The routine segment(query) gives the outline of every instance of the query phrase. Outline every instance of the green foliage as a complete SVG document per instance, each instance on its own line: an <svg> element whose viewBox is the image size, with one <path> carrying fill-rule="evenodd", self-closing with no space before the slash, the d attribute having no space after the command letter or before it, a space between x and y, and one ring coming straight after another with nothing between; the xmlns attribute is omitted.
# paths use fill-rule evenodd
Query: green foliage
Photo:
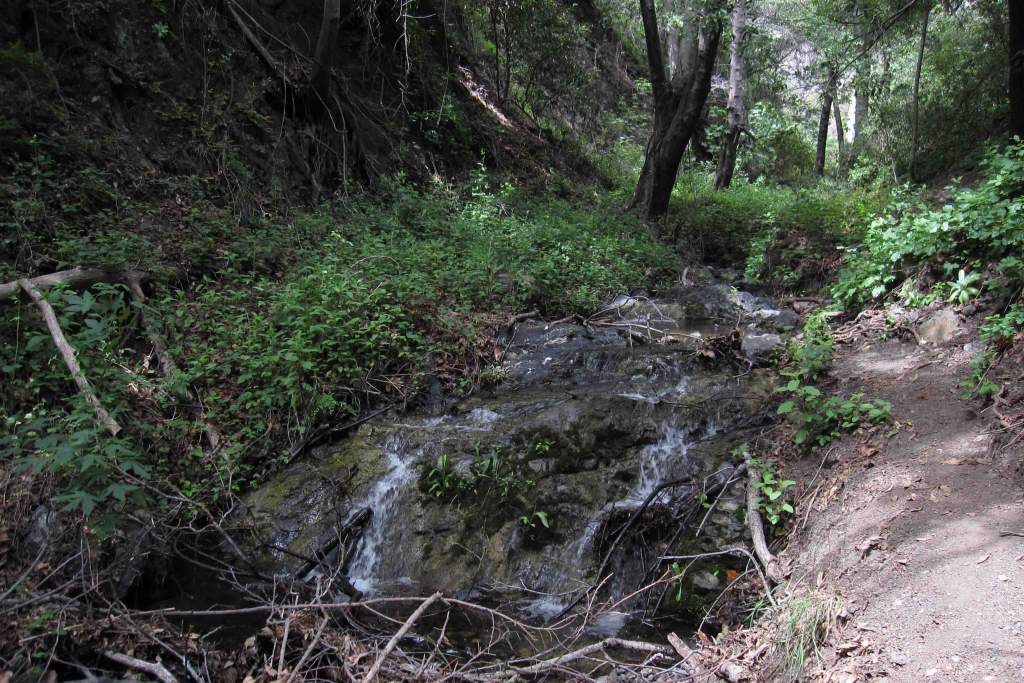
<svg viewBox="0 0 1024 683"><path fill-rule="evenodd" d="M790 183L808 180L814 169L814 148L811 140L807 138L807 125L783 108L770 106L766 103L759 102L751 107L748 115L751 138L750 144L742 146L737 161L738 166L752 180L768 176L773 182Z"/></svg>
<svg viewBox="0 0 1024 683"><path fill-rule="evenodd" d="M429 493L436 497L441 497L447 495L454 486L457 480L455 476L449 468L448 457L447 453L442 452L438 457L436 466L429 471L427 476Z"/></svg>
<svg viewBox="0 0 1024 683"><path fill-rule="evenodd" d="M949 294L948 301L965 305L978 296L980 292L980 288L976 284L982 280L981 274L975 273L967 273L962 267L959 271L957 279L947 283Z"/></svg>
<svg viewBox="0 0 1024 683"><path fill-rule="evenodd" d="M835 438L855 431L863 426L888 422L892 420L892 405L880 399L865 401L862 393L856 393L847 398L836 396L823 397L821 391L812 385L802 385L796 379L777 389L791 396L777 407L780 415L794 414L798 425L794 438L795 444L825 445Z"/></svg>
<svg viewBox="0 0 1024 683"><path fill-rule="evenodd" d="M775 390L788 396L777 408L778 415L791 415L798 425L793 440L799 445L823 446L838 436L855 431L863 426L891 421L891 404L883 400L865 401L862 393L856 393L847 398L839 396L825 396L816 385L824 376L830 366L834 351L834 342L829 328L827 311L819 310L807 316L802 340L791 341L787 347L787 359L782 374L790 380Z"/></svg>
<svg viewBox="0 0 1024 683"><path fill-rule="evenodd" d="M425 482L428 493L438 499L446 499L446 503L480 508L488 515L497 513L500 517L506 508L534 486L523 464L516 458L496 452L485 455L481 454L478 447L473 459L468 465L455 470L447 453L441 453L435 465L426 474ZM526 511L523 515L527 521L523 523L533 528L538 520L547 529L548 517L547 512Z"/></svg>
<svg viewBox="0 0 1024 683"><path fill-rule="evenodd" d="M829 319L828 310L819 309L806 316L801 339L789 342L787 346L788 366L783 372L784 376L803 382L814 382L820 380L830 366L834 355L835 344L828 321Z"/></svg>
<svg viewBox="0 0 1024 683"><path fill-rule="evenodd" d="M1021 330L1024 329L1024 304L1018 302L1011 305L1004 313L988 316L980 329L981 338L1001 350L1007 347Z"/></svg>
<svg viewBox="0 0 1024 683"><path fill-rule="evenodd" d="M738 177L729 188L716 192L712 188L712 175L702 171L685 171L680 173L674 192L674 236L707 259L718 262L743 264L748 278L791 288L821 277L838 243L847 242L858 237L877 203L873 196L862 191L842 192L825 184L803 188L789 188L760 181L752 183Z"/></svg>
<svg viewBox="0 0 1024 683"><path fill-rule="evenodd" d="M991 400L1000 391L1000 385L988 378L996 357L996 352L990 348L976 354L971 363L971 373L969 378L960 382L960 386L963 390L960 397L965 400L976 398Z"/></svg>
<svg viewBox="0 0 1024 683"><path fill-rule="evenodd" d="M926 266L965 271L964 280L952 283L951 289L957 301L968 301L979 293L977 273L967 274L967 264L979 261L998 262L1005 287L1022 282L1019 255L1024 249L1024 144L1016 143L1000 151L990 151L982 166L984 178L978 186L952 189L952 200L940 208L930 209L919 196L906 189L898 193L886 211L872 221L860 246L847 248L843 270L832 290L834 297L849 308L860 306L889 292L910 270Z"/></svg>
<svg viewBox="0 0 1024 683"><path fill-rule="evenodd" d="M67 510L77 510L88 516L101 505L124 503L129 494L139 497L138 487L127 478L149 479L152 470L134 437L123 433L114 438L98 425L93 409L77 391L41 320L37 319L35 306L4 306L0 335L7 342L0 345L0 369L5 389L0 400L6 417L0 425L0 459L13 461L23 470L49 475L57 482L55 500ZM130 383L145 384L141 378L129 376L119 365L118 347L122 328L130 316L122 288L102 283L80 293L54 289L46 293L67 339L79 351L78 361L106 406L118 419L128 411Z"/></svg>
<svg viewBox="0 0 1024 683"><path fill-rule="evenodd" d="M777 526L784 517L795 512L791 502L785 496L785 492L796 484L795 480L781 479L779 472L769 463L765 462L753 457L750 461L750 466L754 467L758 476L754 486L761 492L760 508L773 528Z"/></svg>
<svg viewBox="0 0 1024 683"><path fill-rule="evenodd" d="M532 529L536 528L538 522L546 529L550 528L548 513L541 511L534 511L529 514L525 514L520 517L520 523Z"/></svg>

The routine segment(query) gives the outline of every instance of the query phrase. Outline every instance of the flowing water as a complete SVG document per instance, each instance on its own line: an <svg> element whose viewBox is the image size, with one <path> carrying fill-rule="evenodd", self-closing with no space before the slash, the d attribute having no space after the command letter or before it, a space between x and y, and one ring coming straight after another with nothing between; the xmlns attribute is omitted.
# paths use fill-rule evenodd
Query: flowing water
<svg viewBox="0 0 1024 683"><path fill-rule="evenodd" d="M350 581L361 591L375 593L519 594L526 613L542 620L562 610L578 591L600 579L593 573L624 521L664 482L686 479L693 483L660 492L621 544L608 568L616 573L611 592L629 591L664 553L712 549L741 540L745 530L737 511L740 492L725 492L720 510L711 515L700 538L691 533L701 485L730 471L729 451L759 419L773 379L761 371L736 373L736 366L694 352L698 340L714 332L718 309L731 323L753 298L704 305L698 318L683 295L680 301L656 301L656 315L638 313L633 317L659 321L663 342L641 345L618 329L530 323L519 325L503 359L504 382L456 404L441 415L410 414L364 427L348 441L319 451L246 500L259 532L297 556L312 556L335 536L338 524L366 507L374 512L347 568ZM497 468L486 479L438 497L429 494L425 481L443 452L454 476L466 479L487 459ZM290 554L265 552L258 558L270 572L294 571ZM613 633L621 618L609 617L598 628Z"/></svg>

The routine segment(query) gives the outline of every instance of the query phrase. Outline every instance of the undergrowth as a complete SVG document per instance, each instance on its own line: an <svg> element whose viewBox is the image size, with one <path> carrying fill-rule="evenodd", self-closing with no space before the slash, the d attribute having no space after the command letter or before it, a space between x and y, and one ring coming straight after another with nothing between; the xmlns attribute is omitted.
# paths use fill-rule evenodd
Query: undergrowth
<svg viewBox="0 0 1024 683"><path fill-rule="evenodd" d="M1024 144L1017 143L988 153L982 165L983 179L976 187L949 188L950 199L939 208L931 208L922 194L907 187L896 193L892 202L870 224L859 246L847 248L842 272L832 290L833 296L847 308L857 308L879 299L899 288L903 298L923 297L933 290L936 297L964 304L985 290L1004 295L1024 284L1024 211ZM994 263L983 282L979 271Z"/></svg>
<svg viewBox="0 0 1024 683"><path fill-rule="evenodd" d="M831 364L834 352L834 342L828 322L828 312L820 310L808 315L801 340L789 342L783 374L789 381L775 390L788 397L778 406L777 414L790 416L796 424L794 442L798 445L823 446L839 436L856 431L862 427L892 421L892 405L882 399L868 400L859 392L846 397L824 393L819 386Z"/></svg>
<svg viewBox="0 0 1024 683"><path fill-rule="evenodd" d="M179 370L171 377L161 376L122 285L97 285L79 294L54 289L47 294L101 399L127 428L114 439L96 428L89 407L80 402L34 308L24 302L2 308L0 364L6 388L2 399L6 417L0 429L0 456L56 477L66 505L89 514L104 503L119 504L149 476L173 483L184 495L210 499L251 486L288 461L312 435L340 424L371 405L414 400L427 373L440 378L454 392L472 387L473 377L496 357L490 332L512 313L535 308L547 317L590 312L609 294L651 284L672 267L672 253L654 239L640 220L596 199L592 205L490 185L482 172L463 190L441 185L418 188L398 177L388 184L382 196L363 196L332 202L289 218L269 216L242 225L219 211L190 220L229 224L187 246L188 263L216 262L218 275L201 277L185 290L168 281L157 285L144 314L162 333ZM219 450L210 453L200 437L201 422L187 395L197 396L205 415L227 438ZM103 263L114 268L138 267L142 255L127 249L120 263ZM89 256L88 245L77 244L76 260Z"/></svg>

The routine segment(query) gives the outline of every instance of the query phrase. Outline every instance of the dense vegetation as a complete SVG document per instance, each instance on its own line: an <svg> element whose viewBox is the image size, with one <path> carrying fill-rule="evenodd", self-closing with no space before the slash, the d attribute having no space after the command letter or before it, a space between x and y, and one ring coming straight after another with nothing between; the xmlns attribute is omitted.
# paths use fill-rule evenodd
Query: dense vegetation
<svg viewBox="0 0 1024 683"><path fill-rule="evenodd" d="M981 313L981 348L965 397L1021 401L1010 390L1024 322L1024 147L1012 87L1015 78L1006 2L775 0L636 2L624 0L355 3L206 2L92 0L70 3L12 2L0 33L0 282L13 284L0 301L0 465L14 504L0 518L0 559L9 537L26 539L40 505L60 509L65 527L85 530L100 552L146 515L182 526L215 518L285 465L384 409L422 405L431 390L463 398L502 378L500 336L518 313L550 320L592 314L614 295L669 290L691 269L709 263L736 285L778 296L814 296L821 306L780 359L779 415L790 416L796 443L809 447L892 417L891 406L861 395L832 396L822 387L834 346L827 320L870 307L931 310L944 306ZM82 391L29 292L31 279L76 268L100 271L89 283L40 288L95 395ZM767 510L775 522L793 510L784 499ZM121 428L96 419L98 400ZM731 145L735 174L721 175ZM769 467L761 486L777 484Z"/></svg>

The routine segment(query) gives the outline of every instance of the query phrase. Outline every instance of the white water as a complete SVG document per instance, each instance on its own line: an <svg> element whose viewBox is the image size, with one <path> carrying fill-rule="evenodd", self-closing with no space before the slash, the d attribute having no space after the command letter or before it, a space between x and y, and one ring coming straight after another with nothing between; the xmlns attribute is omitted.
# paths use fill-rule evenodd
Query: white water
<svg viewBox="0 0 1024 683"><path fill-rule="evenodd" d="M673 466L685 458L689 448L687 440L687 430L674 425L666 424L663 427L663 435L660 440L643 448L639 455L640 461L640 475L639 480L629 500L642 503L660 484L672 478Z"/></svg>
<svg viewBox="0 0 1024 683"><path fill-rule="evenodd" d="M374 579L381 562L381 552L384 545L386 531L399 511L399 500L415 477L414 457L402 452L399 439L392 437L385 446L385 454L388 461L389 471L377 481L364 501L353 509L372 508L373 514L369 525L364 533L348 570L349 580L359 590L365 592L370 591L374 585Z"/></svg>

